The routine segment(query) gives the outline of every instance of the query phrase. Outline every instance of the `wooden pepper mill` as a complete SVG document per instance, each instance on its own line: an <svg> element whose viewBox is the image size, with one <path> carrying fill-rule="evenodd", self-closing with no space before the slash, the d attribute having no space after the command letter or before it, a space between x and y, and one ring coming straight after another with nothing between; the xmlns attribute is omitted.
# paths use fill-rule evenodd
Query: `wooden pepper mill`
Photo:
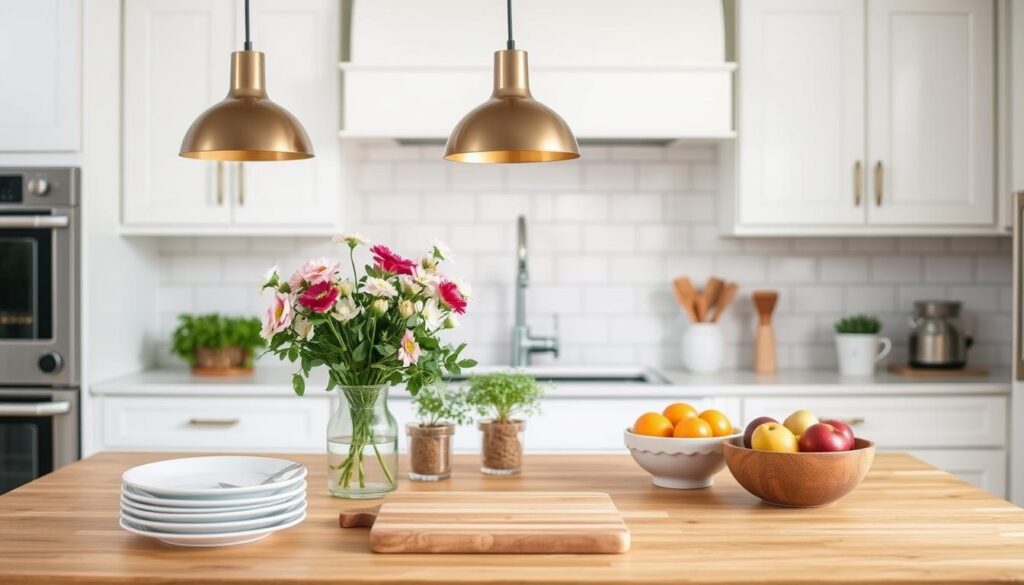
<svg viewBox="0 0 1024 585"><path fill-rule="evenodd" d="M755 361L754 368L757 373L774 373L776 369L776 359L775 338L771 320L772 313L778 300L778 291L754 291L752 296L753 302L759 316L759 323L755 340Z"/></svg>

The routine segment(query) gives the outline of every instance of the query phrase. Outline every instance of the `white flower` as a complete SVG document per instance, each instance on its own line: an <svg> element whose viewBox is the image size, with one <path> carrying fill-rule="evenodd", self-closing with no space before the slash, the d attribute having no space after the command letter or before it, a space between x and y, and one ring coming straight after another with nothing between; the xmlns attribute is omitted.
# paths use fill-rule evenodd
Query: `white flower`
<svg viewBox="0 0 1024 585"><path fill-rule="evenodd" d="M306 341L312 340L314 333L314 326L308 319L300 314L297 314L293 320L292 327L297 335Z"/></svg>
<svg viewBox="0 0 1024 585"><path fill-rule="evenodd" d="M436 299L432 298L426 301L420 312L428 330L435 330L441 327L444 321L440 308Z"/></svg>
<svg viewBox="0 0 1024 585"><path fill-rule="evenodd" d="M369 277L364 285L362 290L372 296L379 297L393 298L397 296L398 292L392 284L383 278Z"/></svg>
<svg viewBox="0 0 1024 585"><path fill-rule="evenodd" d="M432 273L436 272L438 265L438 261L436 257L432 254L428 254L423 257L420 262L420 265L423 270L428 273Z"/></svg>
<svg viewBox="0 0 1024 585"><path fill-rule="evenodd" d="M440 274L434 273L422 272L416 275L415 282L421 286L424 293L430 296L436 296L437 292L437 285L441 282L442 278Z"/></svg>
<svg viewBox="0 0 1024 585"><path fill-rule="evenodd" d="M279 283L280 277L280 270L278 266L274 265L265 273L261 290L268 288L276 288Z"/></svg>
<svg viewBox="0 0 1024 585"><path fill-rule="evenodd" d="M431 247L431 252L433 256L439 260L444 260L454 262L455 256L450 247L443 241L436 239L432 239L429 243Z"/></svg>
<svg viewBox="0 0 1024 585"><path fill-rule="evenodd" d="M464 298L468 299L472 297L472 288L469 283L460 277L460 278L453 279L459 292Z"/></svg>
<svg viewBox="0 0 1024 585"><path fill-rule="evenodd" d="M411 318L415 312L415 308L412 302L408 300L401 300L398 305L399 314L405 319Z"/></svg>
<svg viewBox="0 0 1024 585"><path fill-rule="evenodd" d="M342 322L346 322L357 316L362 312L362 308L357 306L351 297L344 296L346 297L340 297L335 303L332 315L335 319Z"/></svg>
<svg viewBox="0 0 1024 585"><path fill-rule="evenodd" d="M387 312L389 307L389 302L383 298L379 298L371 303L371 310L375 315L380 316Z"/></svg>
<svg viewBox="0 0 1024 585"><path fill-rule="evenodd" d="M414 296L421 291L421 287L410 275L399 275L398 278L400 287L403 293L412 296Z"/></svg>
<svg viewBox="0 0 1024 585"><path fill-rule="evenodd" d="M340 280L336 285L340 295L343 297L351 296L353 289L353 284L351 280L347 279Z"/></svg>
<svg viewBox="0 0 1024 585"><path fill-rule="evenodd" d="M351 249L361 245L365 246L370 244L370 241L360 233L355 232L348 234L342 234L333 238L333 242L339 244L347 244Z"/></svg>

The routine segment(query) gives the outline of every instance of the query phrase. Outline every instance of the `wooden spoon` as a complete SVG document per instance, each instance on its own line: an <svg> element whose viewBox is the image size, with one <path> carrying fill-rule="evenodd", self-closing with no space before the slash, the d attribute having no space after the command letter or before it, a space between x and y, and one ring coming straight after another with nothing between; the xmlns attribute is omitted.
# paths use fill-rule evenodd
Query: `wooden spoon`
<svg viewBox="0 0 1024 585"><path fill-rule="evenodd" d="M754 291L752 299L759 316L759 324L755 341L755 371L759 373L774 373L776 369L776 358L774 332L771 323L771 316L778 299L778 291Z"/></svg>
<svg viewBox="0 0 1024 585"><path fill-rule="evenodd" d="M686 277L678 277L672 281L674 294L677 301L682 307L692 321L699 321L695 308L695 301L698 296L690 280Z"/></svg>
<svg viewBox="0 0 1024 585"><path fill-rule="evenodd" d="M712 315L710 321L714 323L717 322L724 311L731 303L734 299L738 290L738 284L734 282L727 283L719 296Z"/></svg>
<svg viewBox="0 0 1024 585"><path fill-rule="evenodd" d="M724 281L716 277L712 276L709 277L701 294L705 298L708 310L710 310L716 306L720 300L720 296L724 286Z"/></svg>

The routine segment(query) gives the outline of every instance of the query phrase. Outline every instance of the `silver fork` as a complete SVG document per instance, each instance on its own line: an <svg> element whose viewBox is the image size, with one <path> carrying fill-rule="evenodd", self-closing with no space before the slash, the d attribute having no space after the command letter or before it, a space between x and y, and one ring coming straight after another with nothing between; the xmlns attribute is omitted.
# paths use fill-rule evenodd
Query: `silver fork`
<svg viewBox="0 0 1024 585"><path fill-rule="evenodd" d="M264 485L272 482L280 478L285 474L302 467L302 463L293 463L273 474L268 477L258 485ZM237 488L242 486L237 485L225 482L219 482L218 486L222 488Z"/></svg>

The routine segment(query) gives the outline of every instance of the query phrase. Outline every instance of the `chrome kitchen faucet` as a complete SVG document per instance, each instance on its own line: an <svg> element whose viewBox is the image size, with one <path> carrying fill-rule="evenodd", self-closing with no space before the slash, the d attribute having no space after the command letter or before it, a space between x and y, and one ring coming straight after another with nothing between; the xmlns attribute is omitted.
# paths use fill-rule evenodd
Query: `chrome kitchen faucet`
<svg viewBox="0 0 1024 585"><path fill-rule="evenodd" d="M511 366L516 367L524 367L529 365L531 354L541 352L551 352L557 359L559 351L559 343L557 335L557 315L555 321L556 335L551 337L531 336L526 321L526 293L529 283L527 237L526 232L526 216L520 215L517 221L517 271L515 305L515 322L512 330L511 343Z"/></svg>

